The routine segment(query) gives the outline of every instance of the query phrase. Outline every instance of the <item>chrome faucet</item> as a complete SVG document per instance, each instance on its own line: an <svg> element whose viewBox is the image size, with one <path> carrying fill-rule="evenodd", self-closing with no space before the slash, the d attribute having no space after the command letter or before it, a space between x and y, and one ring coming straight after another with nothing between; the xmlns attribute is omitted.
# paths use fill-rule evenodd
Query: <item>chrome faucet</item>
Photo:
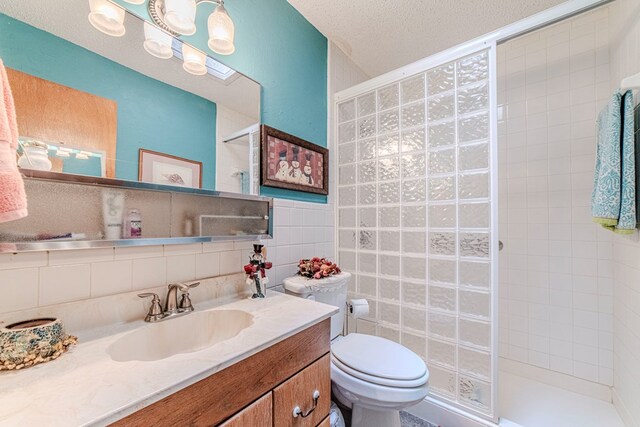
<svg viewBox="0 0 640 427"><path fill-rule="evenodd" d="M198 286L201 282L195 282L188 285L183 283L177 283L168 285L168 290L163 311L161 307L160 299L156 293L147 293L137 294L141 298L152 297L152 304L145 318L145 322L156 322L164 320L168 318L186 314L194 310L189 294L190 289ZM183 293L179 304L178 302L177 293L179 289Z"/></svg>

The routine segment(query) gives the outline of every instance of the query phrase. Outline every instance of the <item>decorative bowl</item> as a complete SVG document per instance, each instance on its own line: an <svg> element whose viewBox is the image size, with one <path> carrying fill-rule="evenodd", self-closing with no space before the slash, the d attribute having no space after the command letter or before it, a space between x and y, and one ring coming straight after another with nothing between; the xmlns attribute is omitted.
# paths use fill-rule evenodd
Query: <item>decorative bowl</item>
<svg viewBox="0 0 640 427"><path fill-rule="evenodd" d="M64 328L60 320L52 318L40 318L11 324L5 327L0 328L0 371L7 370L20 369L55 359L65 352L69 346L77 342L77 337L67 336L64 332Z"/></svg>

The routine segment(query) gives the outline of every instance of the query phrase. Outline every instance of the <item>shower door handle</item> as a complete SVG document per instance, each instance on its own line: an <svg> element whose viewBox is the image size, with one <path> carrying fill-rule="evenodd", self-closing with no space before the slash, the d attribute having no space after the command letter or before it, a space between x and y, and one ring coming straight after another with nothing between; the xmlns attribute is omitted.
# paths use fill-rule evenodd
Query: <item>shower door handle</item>
<svg viewBox="0 0 640 427"><path fill-rule="evenodd" d="M499 242L499 251L502 251L504 247L504 245L502 241L500 239Z"/></svg>

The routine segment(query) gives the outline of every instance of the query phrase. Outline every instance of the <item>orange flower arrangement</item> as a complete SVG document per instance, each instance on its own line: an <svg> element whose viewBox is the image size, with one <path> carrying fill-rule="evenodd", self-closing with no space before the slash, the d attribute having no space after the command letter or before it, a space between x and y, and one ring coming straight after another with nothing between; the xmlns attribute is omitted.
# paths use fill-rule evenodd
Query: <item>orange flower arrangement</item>
<svg viewBox="0 0 640 427"><path fill-rule="evenodd" d="M298 275L309 278L316 279L321 279L330 276L340 274L341 272L340 268L334 263L325 258L314 257L310 259L300 259L298 267Z"/></svg>

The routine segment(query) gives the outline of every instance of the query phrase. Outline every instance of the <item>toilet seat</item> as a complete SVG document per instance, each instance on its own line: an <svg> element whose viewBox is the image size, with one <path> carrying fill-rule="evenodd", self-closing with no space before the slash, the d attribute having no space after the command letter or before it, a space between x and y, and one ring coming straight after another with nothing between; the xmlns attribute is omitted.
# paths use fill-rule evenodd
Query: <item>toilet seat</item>
<svg viewBox="0 0 640 427"><path fill-rule="evenodd" d="M347 374L366 382L389 387L404 388L410 388L419 387L428 382L428 373L426 373L422 376L413 380L397 380L373 376L356 370L344 364L338 359L331 355L331 362L335 368Z"/></svg>
<svg viewBox="0 0 640 427"><path fill-rule="evenodd" d="M387 387L404 388L410 388L421 387L427 383L429 374L424 361L408 349L392 341L379 337L364 334L352 333L331 345L331 360L334 367L346 374L359 379L365 382Z"/></svg>
<svg viewBox="0 0 640 427"><path fill-rule="evenodd" d="M417 387L391 387L377 384L362 380L354 376L347 373L332 363L331 370L332 390L337 399L345 406L350 408L354 405L359 405L376 411L385 410L400 410L408 406L418 403L424 399L428 392L428 384L426 383Z"/></svg>

